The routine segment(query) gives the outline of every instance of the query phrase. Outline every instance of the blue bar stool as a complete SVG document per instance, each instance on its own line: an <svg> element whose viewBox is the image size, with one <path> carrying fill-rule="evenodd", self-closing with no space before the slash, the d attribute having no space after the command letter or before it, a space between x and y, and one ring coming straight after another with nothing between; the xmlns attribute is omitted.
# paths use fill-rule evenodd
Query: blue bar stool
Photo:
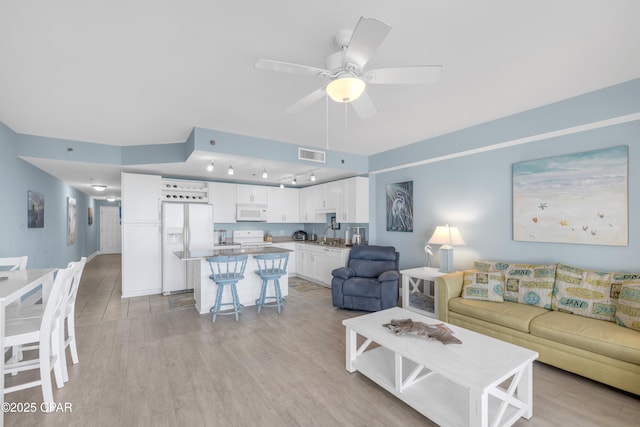
<svg viewBox="0 0 640 427"><path fill-rule="evenodd" d="M219 256L207 258L212 273L209 277L218 285L215 303L210 310L212 314L212 322L215 322L217 315L227 315L234 314L237 322L239 319L239 315L244 307L239 301L236 284L239 280L243 279L248 256L246 255L240 255L236 256ZM231 288L232 302L228 303L222 303L224 289L228 284ZM233 305L233 309L222 312L221 306Z"/></svg>
<svg viewBox="0 0 640 427"><path fill-rule="evenodd" d="M262 284L260 296L256 301L258 314L263 307L273 307L277 306L278 313L281 313L281 306L284 302L280 287L279 278L287 274L286 270L287 266L289 253L279 253L259 255L254 255L254 258L257 262L259 270L255 272L262 278ZM266 296L267 284L272 279L274 286L275 296ZM275 300L267 305L264 300Z"/></svg>

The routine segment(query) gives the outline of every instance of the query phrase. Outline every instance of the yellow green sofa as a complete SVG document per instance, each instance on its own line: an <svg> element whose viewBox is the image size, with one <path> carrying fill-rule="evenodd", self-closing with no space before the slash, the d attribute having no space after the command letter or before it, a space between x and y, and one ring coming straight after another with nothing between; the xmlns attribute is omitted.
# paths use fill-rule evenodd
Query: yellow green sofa
<svg viewBox="0 0 640 427"><path fill-rule="evenodd" d="M439 320L444 321L539 352L539 361L559 368L635 394L640 396L640 332L620 326L614 322L595 319L515 302L495 302L462 298L464 272L456 272L436 278Z"/></svg>

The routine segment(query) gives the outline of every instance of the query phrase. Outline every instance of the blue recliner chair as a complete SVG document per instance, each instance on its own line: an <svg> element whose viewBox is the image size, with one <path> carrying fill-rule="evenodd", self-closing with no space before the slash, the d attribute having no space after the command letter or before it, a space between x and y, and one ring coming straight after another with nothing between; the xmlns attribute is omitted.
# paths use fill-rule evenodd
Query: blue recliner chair
<svg viewBox="0 0 640 427"><path fill-rule="evenodd" d="M398 270L399 262L399 255L393 246L355 246L351 249L347 266L333 270L331 286L333 306L343 308L367 311L377 311L397 306L400 274Z"/></svg>

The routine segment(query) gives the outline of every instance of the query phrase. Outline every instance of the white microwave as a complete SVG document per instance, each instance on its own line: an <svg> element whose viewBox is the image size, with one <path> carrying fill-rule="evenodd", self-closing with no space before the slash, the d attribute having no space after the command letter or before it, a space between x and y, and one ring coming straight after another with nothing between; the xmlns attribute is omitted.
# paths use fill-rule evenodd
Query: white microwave
<svg viewBox="0 0 640 427"><path fill-rule="evenodd" d="M237 204L236 219L238 221L255 221L262 222L267 221L267 205L253 204Z"/></svg>

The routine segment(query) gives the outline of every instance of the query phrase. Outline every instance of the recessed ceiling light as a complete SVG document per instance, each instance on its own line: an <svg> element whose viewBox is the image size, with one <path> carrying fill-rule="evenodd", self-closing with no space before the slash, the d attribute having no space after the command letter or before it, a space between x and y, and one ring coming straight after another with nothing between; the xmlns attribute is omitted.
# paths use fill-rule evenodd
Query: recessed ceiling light
<svg viewBox="0 0 640 427"><path fill-rule="evenodd" d="M102 185L93 184L92 187L93 189L99 192L105 191L107 187L108 186Z"/></svg>
<svg viewBox="0 0 640 427"><path fill-rule="evenodd" d="M315 182L316 178L313 172L312 171L310 178L311 181L314 182Z"/></svg>
<svg viewBox="0 0 640 427"><path fill-rule="evenodd" d="M231 164L228 169L228 175L232 175L234 174L234 170Z"/></svg>
<svg viewBox="0 0 640 427"><path fill-rule="evenodd" d="M284 184L282 183L281 182L279 187L282 189L284 188Z"/></svg>
<svg viewBox="0 0 640 427"><path fill-rule="evenodd" d="M265 168L262 173L262 177L263 179L267 179L268 177L268 173Z"/></svg>
<svg viewBox="0 0 640 427"><path fill-rule="evenodd" d="M295 177L294 176L291 182L294 186L295 185L297 184L297 181Z"/></svg>
<svg viewBox="0 0 640 427"><path fill-rule="evenodd" d="M212 160L209 165L207 165L206 169L208 172L212 172L214 169L214 163Z"/></svg>

